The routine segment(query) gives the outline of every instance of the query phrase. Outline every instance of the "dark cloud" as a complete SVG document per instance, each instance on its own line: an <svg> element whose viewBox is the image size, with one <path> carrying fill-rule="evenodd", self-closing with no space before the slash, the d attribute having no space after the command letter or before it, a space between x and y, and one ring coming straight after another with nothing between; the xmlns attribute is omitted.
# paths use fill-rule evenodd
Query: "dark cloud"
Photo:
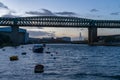
<svg viewBox="0 0 120 80"><path fill-rule="evenodd" d="M41 12L35 11L28 11L30 12L26 12L26 14L35 15L41 15Z"/></svg>
<svg viewBox="0 0 120 80"><path fill-rule="evenodd" d="M40 15L47 16L51 16L55 15L55 14L51 12L51 11L46 9L42 9L43 12L37 11L32 11L26 12L26 14L35 15Z"/></svg>
<svg viewBox="0 0 120 80"><path fill-rule="evenodd" d="M61 15L77 15L77 14L73 12L69 12L65 11L66 12L56 12L56 14Z"/></svg>
<svg viewBox="0 0 120 80"><path fill-rule="evenodd" d="M45 9L41 9L43 10L45 15L54 15L54 13L52 13L52 11Z"/></svg>
<svg viewBox="0 0 120 80"><path fill-rule="evenodd" d="M98 12L100 10L95 9L91 9L90 12Z"/></svg>
<svg viewBox="0 0 120 80"><path fill-rule="evenodd" d="M0 2L0 8L7 9L9 9L7 6Z"/></svg>
<svg viewBox="0 0 120 80"><path fill-rule="evenodd" d="M70 16L74 15L78 15L76 13L72 12L66 12L68 11L62 12L53 12L47 9L42 9L43 12L37 11L33 11L25 12L26 14L33 15L38 15L42 16L40 15L45 16L52 16L63 15L67 16L66 15Z"/></svg>
<svg viewBox="0 0 120 80"><path fill-rule="evenodd" d="M110 13L110 15L119 15L120 13L120 12L113 12L115 13Z"/></svg>

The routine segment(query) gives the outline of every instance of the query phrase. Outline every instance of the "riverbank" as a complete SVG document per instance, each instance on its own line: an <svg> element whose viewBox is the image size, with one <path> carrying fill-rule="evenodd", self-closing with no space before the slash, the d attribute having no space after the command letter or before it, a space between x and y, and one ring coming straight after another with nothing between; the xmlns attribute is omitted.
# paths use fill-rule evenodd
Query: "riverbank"
<svg viewBox="0 0 120 80"><path fill-rule="evenodd" d="M120 46L120 43L103 43L95 42L90 44L86 41L71 41L73 42L68 42L54 43L51 42L47 43L35 43L38 44L80 44L92 46ZM9 46L14 47L22 45L30 45L28 44L18 44L20 45L16 44L18 45L10 43L8 43L0 45L0 49L1 48Z"/></svg>
<svg viewBox="0 0 120 80"><path fill-rule="evenodd" d="M120 43L115 44L117 43L96 43L98 42L90 44L88 45L93 46L120 46Z"/></svg>

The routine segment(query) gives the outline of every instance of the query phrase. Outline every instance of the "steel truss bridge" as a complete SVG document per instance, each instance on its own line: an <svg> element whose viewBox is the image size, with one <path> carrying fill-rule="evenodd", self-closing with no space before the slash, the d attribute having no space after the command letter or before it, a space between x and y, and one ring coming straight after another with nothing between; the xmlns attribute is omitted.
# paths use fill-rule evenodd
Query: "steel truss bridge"
<svg viewBox="0 0 120 80"><path fill-rule="evenodd" d="M18 37L19 27L19 26L28 27L28 26L31 27L57 27L72 28L88 28L88 40L90 44L97 41L97 28L120 28L120 20L96 20L83 18L73 17L68 17L52 16L40 16L36 17L24 17L10 18L0 17L0 26L11 26L12 28L12 36L14 36L12 40L15 43L19 43L18 38L16 40L16 37Z"/></svg>
<svg viewBox="0 0 120 80"><path fill-rule="evenodd" d="M8 18L0 17L0 26L32 26L47 27L68 27L66 28L71 27L75 28L74 27L80 28L78 27L87 28L91 27L104 28L120 28L120 20L95 20L83 18L72 17L68 17L52 16L41 16L37 17L24 17L12 18Z"/></svg>

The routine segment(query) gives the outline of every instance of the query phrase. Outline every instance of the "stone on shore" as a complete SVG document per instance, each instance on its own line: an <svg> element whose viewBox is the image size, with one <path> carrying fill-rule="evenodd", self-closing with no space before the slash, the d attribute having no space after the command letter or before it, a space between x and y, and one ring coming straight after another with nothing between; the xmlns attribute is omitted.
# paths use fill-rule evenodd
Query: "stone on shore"
<svg viewBox="0 0 120 80"><path fill-rule="evenodd" d="M39 64L35 66L34 72L37 73L43 73L44 71L44 66L40 64Z"/></svg>
<svg viewBox="0 0 120 80"><path fill-rule="evenodd" d="M10 61L14 61L19 60L18 57L19 56L11 56L10 59Z"/></svg>

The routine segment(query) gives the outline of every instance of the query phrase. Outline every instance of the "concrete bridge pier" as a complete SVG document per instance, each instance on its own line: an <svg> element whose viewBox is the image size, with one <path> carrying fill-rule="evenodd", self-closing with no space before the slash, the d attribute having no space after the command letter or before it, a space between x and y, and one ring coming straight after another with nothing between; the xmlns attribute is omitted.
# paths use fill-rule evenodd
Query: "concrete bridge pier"
<svg viewBox="0 0 120 80"><path fill-rule="evenodd" d="M19 26L11 26L12 34L11 35L11 39L14 45L16 45L20 44L19 41Z"/></svg>
<svg viewBox="0 0 120 80"><path fill-rule="evenodd" d="M93 27L89 27L91 28L88 28L88 44L91 45L95 42L99 41L97 39L97 28Z"/></svg>

